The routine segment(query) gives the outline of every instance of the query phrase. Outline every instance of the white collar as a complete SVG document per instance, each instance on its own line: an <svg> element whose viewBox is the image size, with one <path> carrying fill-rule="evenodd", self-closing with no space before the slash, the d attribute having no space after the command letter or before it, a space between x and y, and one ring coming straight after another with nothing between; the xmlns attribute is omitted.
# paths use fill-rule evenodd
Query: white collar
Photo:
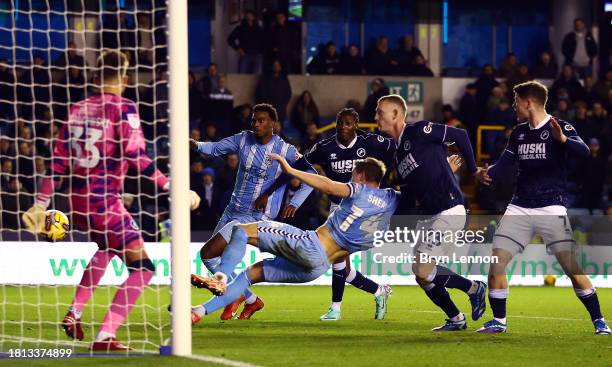
<svg viewBox="0 0 612 367"><path fill-rule="evenodd" d="M353 147L357 140L358 135L356 134L355 138L346 146L345 146L341 143L339 141L336 134L336 141L338 146L342 149L348 149Z"/></svg>
<svg viewBox="0 0 612 367"><path fill-rule="evenodd" d="M405 130L408 125L408 123L404 123L404 127L403 127L401 132L396 143L396 147L399 147L401 141L403 136L403 134Z"/></svg>
<svg viewBox="0 0 612 367"><path fill-rule="evenodd" d="M551 118L551 115L548 115L534 127L529 123L528 123L530 130L535 130L539 129L545 125Z"/></svg>

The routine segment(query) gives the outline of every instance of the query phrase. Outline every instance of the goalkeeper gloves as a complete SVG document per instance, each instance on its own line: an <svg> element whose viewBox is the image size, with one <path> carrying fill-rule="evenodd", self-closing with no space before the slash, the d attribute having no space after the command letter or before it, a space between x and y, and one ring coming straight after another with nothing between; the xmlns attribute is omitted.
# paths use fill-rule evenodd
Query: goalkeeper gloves
<svg viewBox="0 0 612 367"><path fill-rule="evenodd" d="M24 223L27 230L35 234L38 234L43 232L45 228L45 216L46 208L41 204L35 204L22 215L22 219Z"/></svg>

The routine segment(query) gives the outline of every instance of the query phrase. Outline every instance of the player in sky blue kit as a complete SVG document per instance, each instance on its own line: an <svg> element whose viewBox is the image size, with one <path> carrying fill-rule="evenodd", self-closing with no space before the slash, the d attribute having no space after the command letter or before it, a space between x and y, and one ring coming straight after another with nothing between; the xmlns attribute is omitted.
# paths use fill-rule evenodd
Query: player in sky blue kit
<svg viewBox="0 0 612 367"><path fill-rule="evenodd" d="M275 153L285 157L289 163L293 163L301 157L293 145L287 143L277 135L273 134L273 122L278 119L277 111L270 104L259 104L253 107L252 131L245 131L217 142L202 142L190 141L192 147L201 153L216 156L232 153L238 154L239 160L239 166L234 190L229 203L213 232L211 239L205 243L200 252L201 259L210 272L216 273L221 259L215 255L216 249L225 247L230 238L232 228L224 226L231 221L246 223L262 220L275 219L280 212L286 185L282 185L272 192L268 201L267 205L263 211L255 210L254 201L260 194L268 189L282 173L280 165L269 158L269 154ZM263 301L247 289L244 296L239 298L222 313L221 318L225 320L233 317L241 303L245 301L245 306L239 317L241 319L249 319L253 313L263 308ZM303 184L293 197L289 205L283 209L281 217L292 217L313 189Z"/></svg>
<svg viewBox="0 0 612 367"><path fill-rule="evenodd" d="M491 333L507 332L506 303L509 293L505 267L517 253L522 252L536 233L541 235L546 245L547 252L555 255L559 263L571 281L576 294L588 311L595 327L595 334L608 335L612 333L602 315L596 290L575 259L575 243L567 214L566 170L567 154L583 157L589 156L589 148L581 139L572 125L549 115L545 109L548 93L547 88L538 82L532 81L514 86L515 101L514 106L520 124L513 130L505 150L495 165L479 173L478 177L481 182L488 185L493 180L502 179L514 162L518 161L519 169L516 191L493 238L493 255L499 257L499 263L491 264L489 272L489 301L495 318L485 324L478 332Z"/></svg>
<svg viewBox="0 0 612 367"><path fill-rule="evenodd" d="M228 304L238 297L252 284L262 282L285 283L304 283L314 280L326 272L331 264L357 251L365 251L373 246L374 232L387 230L398 202L400 193L392 189L381 189L379 186L386 169L383 163L373 157L356 163L352 175L352 181L348 183L335 182L326 177L301 171L291 167L283 156L271 154L272 159L279 161L282 166L283 171L320 191L343 198L326 222L315 231L305 231L286 224L270 221L264 221L246 224L229 223L226 225L232 234L229 243L216 254L221 256L219 272L210 277L202 277L192 274L192 285L208 289L218 296L202 305L192 308L192 323L198 322L203 315L212 313ZM266 259L251 266L235 278L231 283L227 284L227 274L231 274L244 255L247 243L257 247L262 251L277 255L272 259Z"/></svg>
<svg viewBox="0 0 612 367"><path fill-rule="evenodd" d="M418 201L421 212L432 217L417 223L417 230L450 231L461 231L466 224L466 211L464 207L464 198L447 160L447 143L455 143L464 158L469 172L475 175L478 171L468 136L465 130L426 121L406 124L407 105L404 99L398 95L390 95L379 98L376 114L376 118L379 129L392 137L396 144L396 164L400 179L406 190L410 190ZM431 300L449 316L445 324L432 330L437 331L452 331L465 329L467 325L466 317L459 310L453 302L446 288L460 289L469 295L472 308L472 320L480 319L485 310L486 304L485 300L486 284L479 281L472 281L456 274L446 267L437 264L431 259L421 259L420 253L430 256L447 256L452 249L453 243L445 242L446 236L441 240L422 241L414 247L416 258L413 269L417 281Z"/></svg>
<svg viewBox="0 0 612 367"><path fill-rule="evenodd" d="M292 166L298 169L306 168L312 165L319 165L331 180L341 182L349 182L356 163L370 157L380 160L387 166L391 165L394 155L395 147L391 140L380 135L358 130L359 115L354 108L344 108L337 113L336 120L336 134L319 142L299 160ZM384 319L387 308L387 299L391 292L391 288L387 285L380 285L365 276L360 272L350 267L349 259L347 258L332 264L332 303L325 314L319 318L323 321L335 321L341 318L341 304L345 286L345 282L374 295L376 304L375 319ZM331 202L330 213L340 203L341 197L329 196ZM279 184L288 183L289 177L281 177ZM263 206L266 202L266 198L264 194L258 201Z"/></svg>

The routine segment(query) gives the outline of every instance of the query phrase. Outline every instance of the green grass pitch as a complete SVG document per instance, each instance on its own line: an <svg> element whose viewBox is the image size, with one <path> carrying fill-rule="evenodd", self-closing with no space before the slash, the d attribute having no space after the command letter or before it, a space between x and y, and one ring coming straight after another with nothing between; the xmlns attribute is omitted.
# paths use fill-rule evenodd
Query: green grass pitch
<svg viewBox="0 0 612 367"><path fill-rule="evenodd" d="M346 290L341 322L322 322L317 319L327 308L330 296L330 287L314 286L258 286L253 290L265 300L266 307L249 321L234 320L223 322L218 319L219 312L209 316L193 327L193 353L224 358L265 366L391 366L408 365L431 366L517 366L532 365L557 367L566 365L607 366L612 365L612 336L595 336L587 313L570 288L511 287L508 309L509 317L509 333L500 335L479 335L473 331L491 317L490 310L479 322L469 322L467 331L448 333L434 333L428 330L444 322L444 317L417 287L394 287L386 320L373 321L374 303L372 296L348 286ZM63 304L71 299L74 288L20 288L4 286L0 290L3 299L2 334L53 340L67 340L58 325L65 312L65 304L56 307L56 293ZM147 328L148 340L155 344L169 336L169 316L165 308L169 300L168 288L150 287L129 318L130 328L121 327L118 337L123 341L144 339L143 309L149 321L163 329ZM105 357L61 359L28 360L0 359L0 366L177 366L203 366L203 362L179 358L154 356L136 357ZM93 318L99 323L115 288L102 287L95 292L94 306L85 307L83 319L87 324ZM612 289L598 289L604 315L612 315ZM460 292L451 292L462 312L469 312L468 298ZM207 300L210 295L198 290L193 290L193 302ZM0 344L1 352L6 353L16 343L5 339ZM95 335L90 323L85 326L87 342ZM16 306L20 299L29 304L46 303L41 305ZM77 345L75 353L85 353L87 348ZM19 320L31 321L22 326L12 322ZM36 347L36 344L25 342L21 347ZM154 349L154 344L144 345L145 349ZM54 346L40 344L41 348ZM142 344L132 345L142 349Z"/></svg>

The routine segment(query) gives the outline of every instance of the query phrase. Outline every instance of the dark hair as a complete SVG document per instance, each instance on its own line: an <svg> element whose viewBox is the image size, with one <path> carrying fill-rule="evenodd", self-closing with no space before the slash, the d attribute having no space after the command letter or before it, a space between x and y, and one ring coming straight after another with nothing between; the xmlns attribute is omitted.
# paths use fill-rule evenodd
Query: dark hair
<svg viewBox="0 0 612 367"><path fill-rule="evenodd" d="M338 123L344 115L350 116L354 118L356 124L359 123L359 115L357 111L353 108L343 108L337 113L335 122Z"/></svg>
<svg viewBox="0 0 612 367"><path fill-rule="evenodd" d="M375 182L380 183L386 172L386 166L382 161L368 156L365 160L357 162L354 169L355 171L360 173L364 173L366 181L371 182Z"/></svg>
<svg viewBox="0 0 612 367"><path fill-rule="evenodd" d="M516 85L513 89L514 93L519 97L523 99L532 98L542 105L545 105L548 97L548 91L546 87L539 82L535 81L529 81Z"/></svg>
<svg viewBox="0 0 612 367"><path fill-rule="evenodd" d="M270 104L264 103L260 103L262 104L258 104L253 107L253 115L258 112L264 112L268 113L269 117L275 122L278 121L278 114L276 109Z"/></svg>
<svg viewBox="0 0 612 367"><path fill-rule="evenodd" d="M97 61L97 76L101 81L108 80L115 78L120 78L126 75L129 64L129 61L126 54L118 50L104 50L99 57Z"/></svg>

